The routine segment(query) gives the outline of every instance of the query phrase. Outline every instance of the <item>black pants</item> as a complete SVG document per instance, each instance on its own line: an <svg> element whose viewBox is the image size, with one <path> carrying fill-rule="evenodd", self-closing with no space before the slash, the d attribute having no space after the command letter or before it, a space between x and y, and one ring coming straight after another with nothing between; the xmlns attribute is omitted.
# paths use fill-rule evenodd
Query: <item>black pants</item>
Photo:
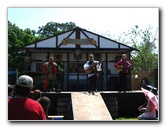
<svg viewBox="0 0 166 128"><path fill-rule="evenodd" d="M127 87L127 81L128 77L126 76L129 74L125 73L119 73L119 82L118 91L126 91Z"/></svg>
<svg viewBox="0 0 166 128"><path fill-rule="evenodd" d="M89 82L89 86L88 90L89 94L90 92L94 92L96 88L97 77L98 76L95 75L91 76L88 78Z"/></svg>
<svg viewBox="0 0 166 128"><path fill-rule="evenodd" d="M100 91L103 90L103 72L102 71L98 71L99 77L97 80L96 87L97 85L96 90Z"/></svg>

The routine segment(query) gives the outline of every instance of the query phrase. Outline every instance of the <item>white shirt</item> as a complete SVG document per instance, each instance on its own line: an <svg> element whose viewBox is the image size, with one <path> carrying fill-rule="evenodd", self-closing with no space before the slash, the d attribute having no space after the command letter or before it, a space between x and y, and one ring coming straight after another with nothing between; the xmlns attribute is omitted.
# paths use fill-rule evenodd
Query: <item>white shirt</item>
<svg viewBox="0 0 166 128"><path fill-rule="evenodd" d="M94 63L96 63L96 67L97 71L101 71L101 69L100 69L102 64L100 63L98 62L100 61L95 61L94 59ZM87 70L90 66L89 61L87 61L84 65L84 70ZM88 77L95 75L93 74L95 73L91 73L87 75L89 76Z"/></svg>

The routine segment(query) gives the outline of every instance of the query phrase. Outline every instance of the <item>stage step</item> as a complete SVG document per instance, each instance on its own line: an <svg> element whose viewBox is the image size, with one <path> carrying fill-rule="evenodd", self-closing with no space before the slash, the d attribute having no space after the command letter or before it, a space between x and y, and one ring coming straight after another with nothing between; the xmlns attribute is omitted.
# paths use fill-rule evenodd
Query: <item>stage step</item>
<svg viewBox="0 0 166 128"><path fill-rule="evenodd" d="M106 106L104 101L103 100L101 95L99 94L101 93L95 93L95 95L89 94L90 93L80 92L72 92L71 95L73 111L73 117L75 121L94 121L99 120L104 121L113 120L112 117L109 112Z"/></svg>

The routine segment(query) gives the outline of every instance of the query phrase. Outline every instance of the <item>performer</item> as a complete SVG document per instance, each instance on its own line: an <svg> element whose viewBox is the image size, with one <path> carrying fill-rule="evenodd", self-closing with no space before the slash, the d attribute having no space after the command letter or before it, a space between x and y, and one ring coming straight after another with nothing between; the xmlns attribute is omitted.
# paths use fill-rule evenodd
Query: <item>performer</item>
<svg viewBox="0 0 166 128"><path fill-rule="evenodd" d="M131 64L127 60L126 54L122 54L122 57L120 61L119 61L114 65L116 69L119 74L119 84L118 89L120 93L123 89L124 92L126 92L127 86L128 74L131 68Z"/></svg>
<svg viewBox="0 0 166 128"><path fill-rule="evenodd" d="M98 65L102 63L99 63L99 61L94 60L94 56L95 55L91 54L89 56L89 61L87 61L84 65L84 69L85 71L88 75L88 79L89 83L88 92L93 94L94 96L94 91L95 93L97 78L98 80L99 76L97 72L97 68L100 67Z"/></svg>
<svg viewBox="0 0 166 128"><path fill-rule="evenodd" d="M51 91L52 89L52 84L53 80L57 79L56 78L57 66L58 66L57 63L54 62L54 58L52 57L50 57L49 60L49 62L46 62L43 67L42 71L44 76L44 90L47 91Z"/></svg>

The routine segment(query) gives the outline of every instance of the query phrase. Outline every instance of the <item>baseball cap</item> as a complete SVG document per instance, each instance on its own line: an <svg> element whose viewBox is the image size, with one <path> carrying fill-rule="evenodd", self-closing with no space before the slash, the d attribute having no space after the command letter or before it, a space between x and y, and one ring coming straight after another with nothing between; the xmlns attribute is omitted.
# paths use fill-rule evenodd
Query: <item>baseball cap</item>
<svg viewBox="0 0 166 128"><path fill-rule="evenodd" d="M18 79L16 85L18 85L24 87L32 88L33 86L33 81L32 77L31 77L27 75L21 75Z"/></svg>

